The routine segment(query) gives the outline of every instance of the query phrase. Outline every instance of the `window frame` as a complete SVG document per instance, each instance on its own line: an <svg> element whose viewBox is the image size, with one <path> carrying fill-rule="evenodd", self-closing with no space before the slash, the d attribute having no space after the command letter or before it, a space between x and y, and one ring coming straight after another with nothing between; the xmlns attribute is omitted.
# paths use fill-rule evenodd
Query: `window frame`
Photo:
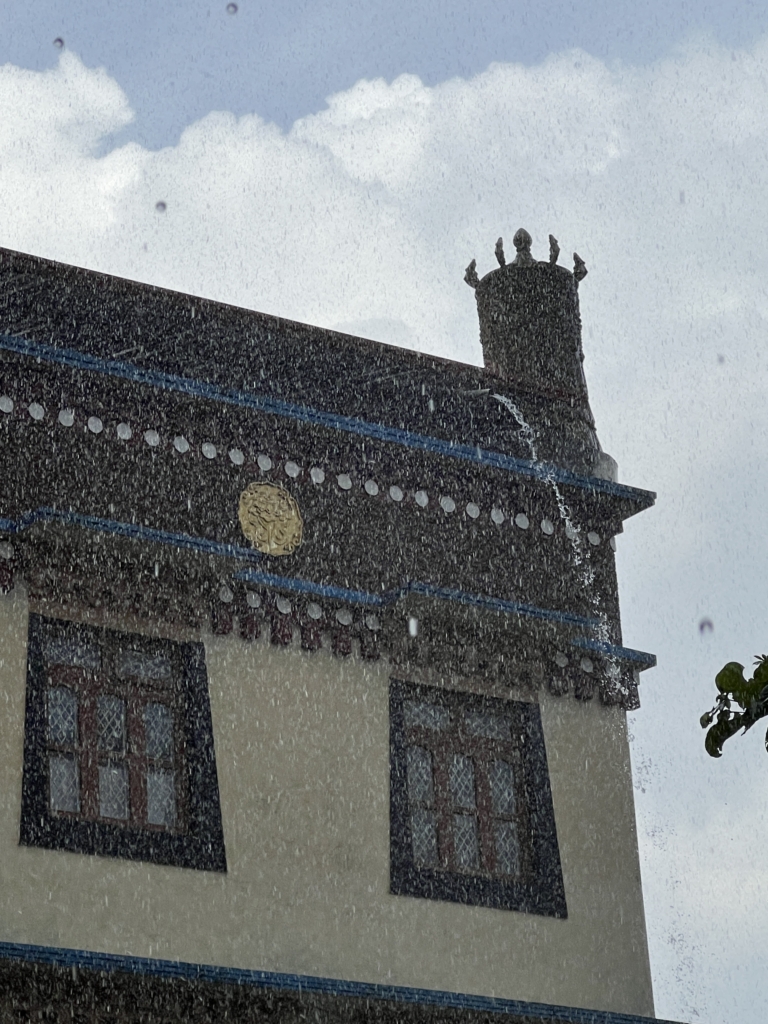
<svg viewBox="0 0 768 1024"><path fill-rule="evenodd" d="M390 682L390 893L565 918L567 911L539 704L519 701L507 701L466 692L421 685L393 678ZM495 872L489 837L496 817L490 806L487 785L475 763L478 840L480 844L480 870L463 870L452 864L448 821L457 808L450 806L448 771L449 755L474 753L487 763L515 756L517 810L515 815L520 843L520 872L515 878ZM407 747L416 746L439 752L434 764L435 810L438 820L439 868L416 865L413 855L407 776ZM455 722L447 732L406 726L404 704L413 700L446 707L452 714L474 711L501 716L511 723L511 741L502 741L476 735L469 737Z"/></svg>
<svg viewBox="0 0 768 1024"><path fill-rule="evenodd" d="M162 639L30 613L29 620L26 710L20 844L213 871L227 871L203 644ZM146 793L140 793L139 771L150 762L146 754L130 750L131 727L127 726L123 758L129 772L129 818L125 820L99 818L95 783L80 785L80 811L72 812L51 809L48 767L49 754L57 752L48 735L48 691L51 686L75 689L86 713L96 716L96 696L110 694L126 698L126 717L144 714L142 708L156 700L173 706L175 718L176 822L171 826L146 823ZM108 674L115 652L125 648L168 656L172 666L171 685L140 684ZM45 664L45 642L61 638L99 647L102 653L100 679L91 668ZM86 744L80 731L70 752L82 773L89 758L91 775L98 772L98 763L110 757L105 751L97 751L94 722ZM141 688L146 696L136 697Z"/></svg>

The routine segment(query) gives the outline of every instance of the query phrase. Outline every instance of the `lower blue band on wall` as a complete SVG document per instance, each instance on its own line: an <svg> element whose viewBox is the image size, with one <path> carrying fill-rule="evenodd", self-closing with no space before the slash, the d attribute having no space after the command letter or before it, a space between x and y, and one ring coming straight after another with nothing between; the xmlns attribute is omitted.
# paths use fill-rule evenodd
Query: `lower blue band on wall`
<svg viewBox="0 0 768 1024"><path fill-rule="evenodd" d="M312 976L271 972L102 953L81 950L4 942L0 942L0 959L103 972L121 972L170 979L181 979L233 985L245 985L268 989L319 994L331 996L404 1003L532 1018L570 1024L647 1024L674 1024L674 1022L609 1011L589 1010L460 993L350 981Z"/></svg>

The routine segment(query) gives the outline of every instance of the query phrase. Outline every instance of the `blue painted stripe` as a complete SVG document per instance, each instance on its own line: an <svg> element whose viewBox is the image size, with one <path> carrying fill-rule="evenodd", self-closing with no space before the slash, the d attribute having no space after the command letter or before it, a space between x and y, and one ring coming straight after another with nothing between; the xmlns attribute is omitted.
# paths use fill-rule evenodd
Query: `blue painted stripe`
<svg viewBox="0 0 768 1024"><path fill-rule="evenodd" d="M322 598L342 601L352 604L383 608L410 594L414 594L480 608L509 615L518 615L590 630L596 629L600 624L600 619L585 617L572 613L540 608L533 605L413 581L400 588L385 591L380 594L323 584L297 577L290 577L244 568L233 576L241 582L278 588L292 593L309 594ZM656 666L656 658L652 654L585 638L571 639L573 646L594 651L615 659L629 661L648 667Z"/></svg>
<svg viewBox="0 0 768 1024"><path fill-rule="evenodd" d="M380 607L392 603L401 591L389 591L378 594L331 585L318 583L298 577L286 577L271 573L247 569L236 572L234 578L242 582L271 587L277 587L290 592L311 595L358 605Z"/></svg>
<svg viewBox="0 0 768 1024"><path fill-rule="evenodd" d="M137 524L111 520L69 511L42 507L24 514L17 521L0 517L0 530L13 534L19 533L39 522L50 521L79 526L90 530L122 536L137 540L156 542L175 547L244 560L259 562L263 557L260 552L237 545L216 542L182 533L169 532Z"/></svg>
<svg viewBox="0 0 768 1024"><path fill-rule="evenodd" d="M382 607L390 605L409 594L415 594L510 614L516 614L585 628L594 629L600 624L598 619L588 618L571 613L542 609L532 605L451 589L413 581L401 587L377 594L318 583L295 577L284 577L273 574L244 569L235 574L236 579L256 585L260 584L278 587L292 592L312 594L321 597L345 601L354 604Z"/></svg>
<svg viewBox="0 0 768 1024"><path fill-rule="evenodd" d="M581 638L573 641L574 646L634 662L648 668L656 666L657 660L655 655L640 651L585 638Z"/></svg>
<svg viewBox="0 0 768 1024"><path fill-rule="evenodd" d="M413 581L404 586L377 594L308 580L298 577L289 577L245 567L234 574L234 579L254 585L277 587L290 592L305 594L362 606L385 607L410 594L414 594L497 612L507 615L516 615L593 631L600 625L599 620L568 612L540 608L534 605ZM137 540L160 543L174 547L257 563L264 559L260 552L234 544L221 543L194 536L52 508L41 507L23 514L17 519L0 518L0 531L15 535L40 522L53 521ZM572 640L575 645L623 660L630 660L648 667L656 664L655 656L649 654L584 638Z"/></svg>
<svg viewBox="0 0 768 1024"><path fill-rule="evenodd" d="M267 396L234 389L226 389L201 381L153 370L144 369L133 364L117 360L107 360L67 348L60 348L3 333L0 337L0 348L72 368L113 376L159 388L284 417L440 455L470 462L549 482L555 482L596 493L602 493L648 507L654 503L655 493L597 478L582 476L552 465L520 459L476 446L457 443L344 415L330 413Z"/></svg>
<svg viewBox="0 0 768 1024"><path fill-rule="evenodd" d="M6 960L112 973L119 972L170 979L199 980L223 984L249 986L264 989L441 1007L552 1021L561 1024L675 1024L675 1022L610 1011L593 1010L437 990L386 985L329 978L227 967L94 952L82 950L5 942L0 942L0 957Z"/></svg>

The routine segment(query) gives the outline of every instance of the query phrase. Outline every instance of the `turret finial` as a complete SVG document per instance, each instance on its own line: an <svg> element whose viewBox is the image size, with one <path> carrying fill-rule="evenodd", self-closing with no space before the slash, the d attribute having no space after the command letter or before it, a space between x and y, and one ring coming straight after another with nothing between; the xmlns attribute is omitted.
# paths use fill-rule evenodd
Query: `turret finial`
<svg viewBox="0 0 768 1024"><path fill-rule="evenodd" d="M574 264L574 268L573 273L576 285L587 276L588 271L584 262L575 251L573 254Z"/></svg>
<svg viewBox="0 0 768 1024"><path fill-rule="evenodd" d="M536 263L531 254L532 237L524 228L520 228L515 234L513 239L513 243L517 251L516 259L513 261L515 266L525 266L532 265Z"/></svg>
<svg viewBox="0 0 768 1024"><path fill-rule="evenodd" d="M474 289L476 289L479 283L479 278L476 269L476 261L474 258L466 269L464 277L465 282Z"/></svg>

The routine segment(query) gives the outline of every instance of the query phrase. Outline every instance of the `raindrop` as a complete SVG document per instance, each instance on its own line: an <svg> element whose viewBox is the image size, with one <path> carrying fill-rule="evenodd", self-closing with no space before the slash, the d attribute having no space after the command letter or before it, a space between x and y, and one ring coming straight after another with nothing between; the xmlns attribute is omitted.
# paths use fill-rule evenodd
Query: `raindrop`
<svg viewBox="0 0 768 1024"><path fill-rule="evenodd" d="M591 545L596 546L600 544L601 539L599 534L591 530L587 535L588 540Z"/></svg>
<svg viewBox="0 0 768 1024"><path fill-rule="evenodd" d="M14 407L13 401L10 397L6 395L2 395L0 398L0 409L3 413L8 414L12 412Z"/></svg>
<svg viewBox="0 0 768 1024"><path fill-rule="evenodd" d="M284 466L284 470L287 476L293 479L298 478L300 471L299 465L292 461L287 461Z"/></svg>
<svg viewBox="0 0 768 1024"><path fill-rule="evenodd" d="M451 497L447 496L442 496L439 503L443 510L447 513L452 513L455 509L455 502Z"/></svg>
<svg viewBox="0 0 768 1024"><path fill-rule="evenodd" d="M494 507L490 513L490 517L493 523L497 525L501 525L504 521L505 517L501 509Z"/></svg>
<svg viewBox="0 0 768 1024"><path fill-rule="evenodd" d="M724 364L725 360L725 356L721 354L718 354L717 359L719 364Z"/></svg>
<svg viewBox="0 0 768 1024"><path fill-rule="evenodd" d="M392 485L389 489L389 494L392 500L398 502L402 501L404 495L402 490L396 485Z"/></svg>
<svg viewBox="0 0 768 1024"><path fill-rule="evenodd" d="M205 442L202 446L202 452L204 456L208 459L214 459L217 453L216 446L209 442Z"/></svg>
<svg viewBox="0 0 768 1024"><path fill-rule="evenodd" d="M246 602L249 607L255 609L261 607L261 599L260 595L254 592L250 591L246 593Z"/></svg>
<svg viewBox="0 0 768 1024"><path fill-rule="evenodd" d="M268 455L264 454L260 454L257 458L257 463L260 469L265 472L271 470L273 464L271 459Z"/></svg>
<svg viewBox="0 0 768 1024"><path fill-rule="evenodd" d="M580 660L580 667L584 672L589 674L593 672L594 665L591 659L587 657L585 657Z"/></svg>
<svg viewBox="0 0 768 1024"><path fill-rule="evenodd" d="M318 484L318 485L323 483L325 479L325 473L323 469L319 467L312 467L310 471L310 477L313 483Z"/></svg>
<svg viewBox="0 0 768 1024"><path fill-rule="evenodd" d="M54 47L60 50L64 48L64 40L60 37L56 37L53 42Z"/></svg>
<svg viewBox="0 0 768 1024"><path fill-rule="evenodd" d="M366 628L374 632L380 630L380 622L379 617L374 614L367 614L364 620Z"/></svg>
<svg viewBox="0 0 768 1024"><path fill-rule="evenodd" d="M342 608L336 611L336 619L341 625L348 626L352 624L353 618L351 611L345 608Z"/></svg>
<svg viewBox="0 0 768 1024"><path fill-rule="evenodd" d="M577 539L579 535L579 531L574 525L569 522L566 522L565 531L566 536L568 540L573 541Z"/></svg>
<svg viewBox="0 0 768 1024"><path fill-rule="evenodd" d="M278 611L282 614L290 614L292 610L292 606L290 600L279 595L276 600L276 604Z"/></svg>
<svg viewBox="0 0 768 1024"><path fill-rule="evenodd" d="M9 560L13 558L14 552L13 543L6 541L0 542L0 559Z"/></svg>
<svg viewBox="0 0 768 1024"><path fill-rule="evenodd" d="M184 454L189 451L190 445L186 438L182 435L177 435L174 439L173 443L174 447L180 454Z"/></svg>
<svg viewBox="0 0 768 1024"><path fill-rule="evenodd" d="M322 618L322 609L318 603L314 602L310 602L307 606L307 613L310 618L316 621Z"/></svg>
<svg viewBox="0 0 768 1024"><path fill-rule="evenodd" d="M29 405L28 410L29 414L34 420L39 421L43 419L44 415L44 409L42 405L36 402L34 402Z"/></svg>
<svg viewBox="0 0 768 1024"><path fill-rule="evenodd" d="M414 498L417 504L418 505L423 508L427 506L428 502L428 493L424 490L419 490L415 493Z"/></svg>
<svg viewBox="0 0 768 1024"><path fill-rule="evenodd" d="M568 665L569 661L568 657L563 653L558 651L555 655L555 662L560 668L564 668Z"/></svg>
<svg viewBox="0 0 768 1024"><path fill-rule="evenodd" d="M231 603L234 598L234 593L228 585L225 584L221 586L219 592L219 596L220 600L224 603Z"/></svg>
<svg viewBox="0 0 768 1024"><path fill-rule="evenodd" d="M166 212L167 208L167 203L161 200L155 204L155 208L157 212L162 213Z"/></svg>
<svg viewBox="0 0 768 1024"><path fill-rule="evenodd" d="M70 427L74 424L75 416L74 410L70 409L61 409L58 415L58 420L61 425L65 427Z"/></svg>
<svg viewBox="0 0 768 1024"><path fill-rule="evenodd" d="M428 407L430 412L433 413L435 410L435 403L434 401L431 397L428 402Z"/></svg>
<svg viewBox="0 0 768 1024"><path fill-rule="evenodd" d="M550 519L546 518L541 521L541 530L545 535L550 536L554 533L554 525Z"/></svg>
<svg viewBox="0 0 768 1024"><path fill-rule="evenodd" d="M713 623L711 619L705 617L700 620L699 625L699 630L702 635L708 634L713 632L714 628Z"/></svg>
<svg viewBox="0 0 768 1024"><path fill-rule="evenodd" d="M480 514L480 510L478 506L473 502L469 502L466 507L466 512L469 517L473 519L477 519Z"/></svg>
<svg viewBox="0 0 768 1024"><path fill-rule="evenodd" d="M419 622L417 618L413 617L409 617L408 624L408 631L410 637L414 638L418 635L419 629Z"/></svg>
<svg viewBox="0 0 768 1024"><path fill-rule="evenodd" d="M238 12L238 6L235 2L231 2L226 5L226 10L228 14L233 15Z"/></svg>
<svg viewBox="0 0 768 1024"><path fill-rule="evenodd" d="M338 485L341 489L345 490L349 490L352 485L351 477L347 474L340 474L337 478Z"/></svg>
<svg viewBox="0 0 768 1024"><path fill-rule="evenodd" d="M379 493L379 489L378 485L374 479L370 479L365 482L364 486L365 492L371 496L375 496Z"/></svg>
<svg viewBox="0 0 768 1024"><path fill-rule="evenodd" d="M144 432L144 439L147 445L151 447L158 447L160 443L160 436L158 432L153 429L150 429Z"/></svg>
<svg viewBox="0 0 768 1024"><path fill-rule="evenodd" d="M97 416L91 416L88 418L87 425L88 429L94 434L100 434L103 430L103 424L101 419Z"/></svg>
<svg viewBox="0 0 768 1024"><path fill-rule="evenodd" d="M131 439L132 435L132 429L129 424L122 422L117 425L116 432L120 439L126 441Z"/></svg>
<svg viewBox="0 0 768 1024"><path fill-rule="evenodd" d="M239 449L233 447L228 454L230 459L233 464L239 466L244 463L244 456L243 452Z"/></svg>
<svg viewBox="0 0 768 1024"><path fill-rule="evenodd" d="M528 529L530 524L527 516L523 513L518 513L515 517L515 525L524 530Z"/></svg>
<svg viewBox="0 0 768 1024"><path fill-rule="evenodd" d="M617 550L616 541L615 537L611 537L609 541L609 545L614 552Z"/></svg>

